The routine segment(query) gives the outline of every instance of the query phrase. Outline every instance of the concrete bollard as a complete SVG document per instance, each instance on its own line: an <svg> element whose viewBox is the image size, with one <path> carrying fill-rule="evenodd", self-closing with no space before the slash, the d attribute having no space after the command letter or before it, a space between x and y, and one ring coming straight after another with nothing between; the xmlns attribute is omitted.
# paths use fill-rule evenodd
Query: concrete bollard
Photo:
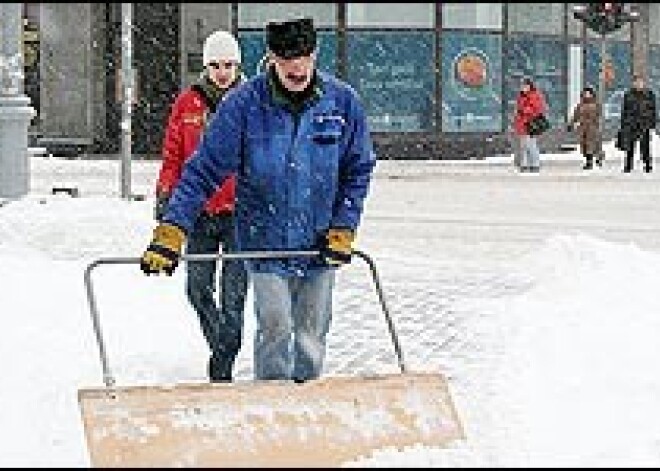
<svg viewBox="0 0 660 471"><path fill-rule="evenodd" d="M36 112L30 105L30 98L24 95L16 96L0 96L0 198L15 199L25 196L29 191L30 174L29 169L28 140L28 127Z"/></svg>
<svg viewBox="0 0 660 471"><path fill-rule="evenodd" d="M36 111L30 106L30 99L23 93L24 89L23 84L24 76L22 46L22 11L24 3L5 3L0 4L0 198L7 200L15 199L25 196L29 191L28 127Z"/></svg>

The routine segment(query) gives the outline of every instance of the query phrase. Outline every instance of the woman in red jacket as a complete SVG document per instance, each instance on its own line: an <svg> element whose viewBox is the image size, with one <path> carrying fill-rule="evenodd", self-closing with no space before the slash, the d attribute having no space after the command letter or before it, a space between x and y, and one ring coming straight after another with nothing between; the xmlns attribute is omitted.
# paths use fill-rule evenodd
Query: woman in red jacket
<svg viewBox="0 0 660 471"><path fill-rule="evenodd" d="M516 163L519 165L522 172L538 172L540 169L540 154L535 136L530 135L528 128L529 122L534 118L547 112L546 100L540 90L538 90L533 82L529 77L522 80L521 88L516 100L516 109L513 126L518 140L517 156Z"/></svg>
<svg viewBox="0 0 660 471"><path fill-rule="evenodd" d="M162 148L162 164L156 185L156 202L155 216L158 221L164 214L171 194L181 176L184 164L195 150L208 120L225 93L241 81L240 72L241 55L239 46L234 36L225 31L216 31L206 39L203 48L203 60L204 70L198 80L179 94L172 105ZM247 276L243 261L226 261L222 263L221 280L221 299L218 307L215 299L217 262L213 261L187 263L186 295L198 315L203 333L211 352L208 368L208 373L210 381L231 381L233 365L241 345L245 296L247 289ZM187 240L186 253L217 253L221 245L224 253L234 251L236 247L234 223L235 178L230 178L205 202L204 209Z"/></svg>

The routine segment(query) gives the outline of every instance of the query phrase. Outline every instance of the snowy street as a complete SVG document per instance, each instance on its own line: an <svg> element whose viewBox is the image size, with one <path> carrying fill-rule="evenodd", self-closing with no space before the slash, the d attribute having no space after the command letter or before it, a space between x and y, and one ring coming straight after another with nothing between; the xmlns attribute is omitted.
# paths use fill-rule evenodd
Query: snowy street
<svg viewBox="0 0 660 471"><path fill-rule="evenodd" d="M6 3L0 13L0 468L184 467L533 468L660 467L660 29L660 3L387 3L319 2L285 3Z"/></svg>
<svg viewBox="0 0 660 471"><path fill-rule="evenodd" d="M621 154L609 148L605 167L585 173L579 155L546 156L541 174L517 174L506 157L464 162L380 161L356 245L375 259L409 368L446 374L468 439L447 450L384 451L348 466L591 466L660 464L660 426L657 420L660 379L656 373L660 303L656 280L660 279L660 173L643 174L639 163L633 174L621 174ZM120 186L119 162L33 158L30 197L0 207L0 273L7 310L0 321L0 356L11 361L0 394L0 466L85 466L87 461L75 398L75 388L101 384L101 375L82 286L83 267L99 256L140 256L152 229L153 182L158 162L133 162L133 193L145 195L145 201L125 202L117 196ZM184 297L182 270L169 280L145 280L136 268L107 269L98 279L99 299L111 342L110 354L120 382L198 380L204 377L205 350L193 314ZM396 371L396 361L371 283L359 260L340 274L326 365L327 374L353 374ZM253 320L250 307L237 372L238 380L251 378ZM80 198L49 194L52 186L74 186L80 189ZM158 331L147 319L160 318Z"/></svg>

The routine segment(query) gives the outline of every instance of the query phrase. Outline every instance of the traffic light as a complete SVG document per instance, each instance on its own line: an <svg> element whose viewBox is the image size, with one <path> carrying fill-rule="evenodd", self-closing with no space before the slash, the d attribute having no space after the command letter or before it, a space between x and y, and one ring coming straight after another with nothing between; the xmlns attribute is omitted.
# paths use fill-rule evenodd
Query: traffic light
<svg viewBox="0 0 660 471"><path fill-rule="evenodd" d="M575 11L575 17L585 22L586 26L593 31L601 35L606 35L616 31L624 25L627 19L627 15L624 10L624 3L602 2L596 3L589 3L585 10Z"/></svg>

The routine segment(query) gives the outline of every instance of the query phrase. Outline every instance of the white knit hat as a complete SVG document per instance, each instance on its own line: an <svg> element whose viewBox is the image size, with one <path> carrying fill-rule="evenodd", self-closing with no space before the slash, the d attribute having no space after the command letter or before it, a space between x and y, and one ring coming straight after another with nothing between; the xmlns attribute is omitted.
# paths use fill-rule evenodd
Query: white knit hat
<svg viewBox="0 0 660 471"><path fill-rule="evenodd" d="M205 66L215 60L231 60L241 64L241 54L238 42L231 33L221 30L216 31L206 38L203 47L203 65Z"/></svg>

